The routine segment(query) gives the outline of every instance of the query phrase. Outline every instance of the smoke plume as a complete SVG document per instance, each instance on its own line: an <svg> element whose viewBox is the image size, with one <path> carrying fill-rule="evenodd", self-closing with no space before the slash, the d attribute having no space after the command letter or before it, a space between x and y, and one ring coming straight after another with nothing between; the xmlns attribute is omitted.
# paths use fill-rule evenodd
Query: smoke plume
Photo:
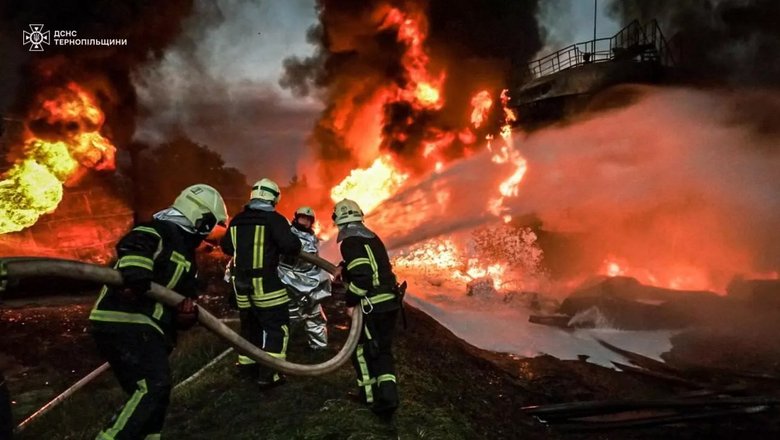
<svg viewBox="0 0 780 440"><path fill-rule="evenodd" d="M146 144L158 145L176 138L182 133L197 143L207 145L222 156L226 163L239 167L249 177L250 183L265 177L274 178L282 185L297 172L297 161L306 155L305 138L322 106L312 99L292 100L275 84L282 69L280 61L291 53L308 53L312 49L304 41L303 32L314 19L313 0L259 2L251 0L196 1L191 16L182 22L182 31L167 49L164 57L137 70L132 78L139 97L139 121L135 139Z"/></svg>
<svg viewBox="0 0 780 440"><path fill-rule="evenodd" d="M507 83L512 72L522 72L524 63L542 47L536 21L537 1L504 0L474 1L318 0L320 24L309 31L309 40L318 45L316 55L304 59L292 57L284 61L285 72L279 83L299 96L314 95L324 100L325 108L312 134L310 142L320 160L318 169L309 170L324 188L330 188L356 166L367 166L379 153L389 153L404 170L419 174L431 169L436 160L450 162L477 148L474 136L466 136L460 129L467 127L471 96L482 89L491 90L496 96Z"/></svg>
<svg viewBox="0 0 780 440"><path fill-rule="evenodd" d="M780 85L780 60L777 55L780 51L780 2L773 0L660 0L654 1L632 0L613 0L611 7L612 13L625 24L635 19L643 21L657 19L666 35L677 49L680 65L696 81L728 82L738 84L755 84L775 87Z"/></svg>
<svg viewBox="0 0 780 440"><path fill-rule="evenodd" d="M23 118L40 104L35 99L37 93L44 88L64 87L70 82L75 82L97 96L100 106L106 114L106 125L104 129L112 140L120 145L129 140L134 130L136 98L130 79L130 71L139 64L160 56L167 45L179 31L179 23L191 10L191 0L177 0L162 2L133 1L113 2L64 0L56 2L37 0L10 0L3 3L0 13L2 41L20 41L20 34L32 23L40 23L50 30L75 30L79 38L108 38L127 39L127 46L58 46L54 44L46 46L44 52L17 52L15 57L4 58L1 77L18 80L13 86L16 95L5 103L10 109L10 114Z"/></svg>

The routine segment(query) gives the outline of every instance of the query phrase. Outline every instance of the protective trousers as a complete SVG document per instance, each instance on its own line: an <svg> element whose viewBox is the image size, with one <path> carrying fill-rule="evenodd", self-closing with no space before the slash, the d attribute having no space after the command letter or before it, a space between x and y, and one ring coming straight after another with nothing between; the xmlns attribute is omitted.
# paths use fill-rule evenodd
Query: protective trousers
<svg viewBox="0 0 780 440"><path fill-rule="evenodd" d="M11 410L10 399L5 379L1 371L0 374L0 439L11 439L13 430L13 420Z"/></svg>
<svg viewBox="0 0 780 440"><path fill-rule="evenodd" d="M269 308L252 307L240 310L241 329L240 334L246 339L270 355L277 358L286 359L286 354L289 337L289 317L287 303ZM258 365L259 377L259 382L272 383L279 381L281 377L274 369ZM240 354L238 358L239 365L256 365L255 361Z"/></svg>
<svg viewBox="0 0 780 440"><path fill-rule="evenodd" d="M291 322L295 324L302 322L308 341L309 347L313 349L323 349L327 347L328 338L327 325L327 319L320 303L314 303L305 296L301 296L297 301L294 298L289 304L289 313Z"/></svg>
<svg viewBox="0 0 780 440"><path fill-rule="evenodd" d="M170 352L169 347L163 336L151 329L134 328L129 325L127 331L94 331L93 335L99 351L108 361L122 388L130 397L120 411L111 421L111 426L97 434L96 440L136 440L140 439L153 440L159 439L168 407L171 389L171 375L168 357Z"/></svg>
<svg viewBox="0 0 780 440"><path fill-rule="evenodd" d="M372 405L372 410L379 414L392 414L398 406L399 400L392 345L398 313L398 309L385 312L373 312L364 315L364 324L360 339L353 356L352 361L357 374L357 381L361 397L365 403ZM361 313L360 307L356 307L354 313Z"/></svg>

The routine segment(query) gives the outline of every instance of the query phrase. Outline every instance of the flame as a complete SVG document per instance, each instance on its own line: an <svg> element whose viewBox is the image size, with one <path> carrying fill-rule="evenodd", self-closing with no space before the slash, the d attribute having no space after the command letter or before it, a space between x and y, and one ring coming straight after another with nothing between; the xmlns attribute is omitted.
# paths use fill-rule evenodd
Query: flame
<svg viewBox="0 0 780 440"><path fill-rule="evenodd" d="M417 244L395 256L392 261L394 267L406 276L414 277L418 276L436 282L435 280L448 280L464 284L485 277L492 278L495 289L536 289L545 275L540 265L544 255L537 243L537 236L531 229L514 227L506 225L477 228L467 234L454 234L449 236L430 239Z"/></svg>
<svg viewBox="0 0 780 440"><path fill-rule="evenodd" d="M414 94L415 99L424 107L429 108L439 108L443 103L439 89L430 83L423 82L416 85L416 88Z"/></svg>
<svg viewBox="0 0 780 440"><path fill-rule="evenodd" d="M94 126L99 126L103 124L104 120L104 114L96 104L92 96L75 83L71 82L65 86L65 93L61 93L53 98L43 100L39 110L40 115L44 117L48 123L53 124L69 120L82 119Z"/></svg>
<svg viewBox="0 0 780 440"><path fill-rule="evenodd" d="M510 99L507 89L503 89L500 95L503 115L503 122L499 132L502 142L500 146L495 146L493 135L487 135L487 148L492 154L491 159L494 163L501 164L510 163L515 167L515 171L507 178L498 185L500 196L489 200L487 208L489 212L501 217L506 224L512 219L507 214L501 214L505 211L504 204L504 198L515 197L519 194L519 187L528 169L527 161L514 146L511 130L511 124L517 120L517 114L508 106ZM478 126L476 122L482 123L482 119L474 117L478 109L477 105L484 105L484 92L480 92L471 100L474 107L472 114L472 123Z"/></svg>
<svg viewBox="0 0 780 440"><path fill-rule="evenodd" d="M489 277L493 279L495 286L500 287L504 283L503 279L507 269L505 264L497 263L486 265L481 264L478 258L466 256L456 245L451 238L428 240L418 245L412 250L393 259L393 266L401 270L429 275L436 275L449 277L458 282L466 283L480 278Z"/></svg>
<svg viewBox="0 0 780 440"><path fill-rule="evenodd" d="M443 73L437 76L428 73L429 58L424 49L423 45L426 38L427 26L424 15L411 12L406 12L391 7L380 26L380 30L397 29L397 41L404 43L405 51L402 60L408 79L403 86L395 85L395 92L382 93L387 102L408 102L417 108L432 110L439 110L445 104L440 90L445 78ZM347 197L357 202L365 213L369 213L386 199L393 195L408 178L408 174L397 169L390 155L379 155L368 168L353 169L348 176L331 189L330 197L335 202ZM431 139L424 148L423 156L436 160L435 154L439 146L453 141L454 134L442 134L435 139ZM403 133L398 133L395 140L405 141L407 136ZM381 140L377 138L375 142L369 139L368 144L381 144Z"/></svg>
<svg viewBox="0 0 780 440"><path fill-rule="evenodd" d="M335 203L345 198L354 199L366 214L370 212L385 200L394 194L409 176L394 168L391 157L385 155L376 159L370 167L365 169L355 169L340 183L331 190L331 198Z"/></svg>
<svg viewBox="0 0 780 440"><path fill-rule="evenodd" d="M75 126L84 131L64 134L64 139L54 141L37 138L28 131L22 150L24 157L13 164L0 181L0 234L19 231L33 225L41 215L53 212L63 197L63 184L76 182L85 169L112 170L115 166L115 148L110 141L98 133L104 121L104 115L91 95L74 83L69 83L55 98L43 100L34 117L43 120L52 125L63 124L69 128ZM71 123L77 120L83 124Z"/></svg>
<svg viewBox="0 0 780 440"><path fill-rule="evenodd" d="M484 123L493 104L493 100L491 99L490 94L487 90L483 90L474 95L471 100L471 104L473 108L470 120L475 128L479 128Z"/></svg>
<svg viewBox="0 0 780 440"><path fill-rule="evenodd" d="M708 290L717 292L721 290L714 285L705 271L687 264L671 262L666 264L664 270L651 270L634 265L624 259L611 256L605 259L598 273L610 277L616 277L621 276L634 278L643 284L678 290Z"/></svg>
<svg viewBox="0 0 780 440"><path fill-rule="evenodd" d="M408 74L409 83L399 91L399 100L416 103L426 109L439 109L443 106L444 102L440 91L445 78L443 73L437 76L431 75L428 71L429 58L424 48L424 43L427 37L427 22L423 14L410 11L404 12L396 8L391 8L379 29L397 28L397 40L406 46L406 50L402 58L402 62Z"/></svg>
<svg viewBox="0 0 780 440"><path fill-rule="evenodd" d="M507 224L512 218L504 213L504 198L517 196L519 192L519 186L527 171L528 166L526 160L514 146L511 130L511 124L517 120L517 114L508 106L510 99L507 88L500 93L500 101L502 105L503 121L499 134L502 142L498 145L494 142L495 138L493 134L486 135L487 149L492 153L491 160L497 164L511 163L515 167L515 171L507 178L499 184L498 189L500 196L489 199L487 207L488 211L501 218ZM472 109L470 121L474 128L478 128L484 124L492 107L493 103L488 90L482 90L475 94L471 100Z"/></svg>

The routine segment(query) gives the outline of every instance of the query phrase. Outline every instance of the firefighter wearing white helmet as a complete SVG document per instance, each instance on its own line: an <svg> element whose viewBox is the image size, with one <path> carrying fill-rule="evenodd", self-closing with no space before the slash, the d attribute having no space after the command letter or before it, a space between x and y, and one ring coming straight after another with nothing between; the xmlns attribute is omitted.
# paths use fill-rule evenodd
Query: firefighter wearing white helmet
<svg viewBox="0 0 780 440"><path fill-rule="evenodd" d="M193 301L197 294L195 250L217 224L227 221L227 213L222 197L216 189L204 184L197 184L184 189L170 207L155 214L151 221L140 223L120 239L116 247L118 260L114 267L122 274L123 287L104 286L89 316L92 326L92 332L100 352L108 361L121 386L130 397L110 426L98 435L97 439L144 438L160 437L170 396L171 380L168 356L175 343L177 330L191 327L197 321L197 309ZM165 286L186 297L177 307L166 306L145 295L153 282Z"/></svg>
<svg viewBox="0 0 780 440"><path fill-rule="evenodd" d="M275 206L278 204L281 194L279 187L272 179L264 178L254 183L251 193L251 199L265 200Z"/></svg>
<svg viewBox="0 0 780 440"><path fill-rule="evenodd" d="M351 222L362 222L364 217L363 212L356 202L349 199L343 199L335 205L334 210L332 215L332 219L337 226L341 226Z"/></svg>
<svg viewBox="0 0 780 440"><path fill-rule="evenodd" d="M285 218L274 209L281 195L278 185L265 177L252 186L249 203L231 221L227 232L221 241L222 251L233 257L229 270L241 322L241 335L270 355L281 359L285 359L289 330L288 293L277 272L280 257L285 255L296 256L301 252L301 241L290 231L290 225ZM249 357L238 355L239 371L258 383L262 389L283 383L283 377L275 371L257 364Z"/></svg>
<svg viewBox="0 0 780 440"><path fill-rule="evenodd" d="M208 185L202 184L197 184L186 188L174 201L172 208L180 213L189 221L190 225L182 225L182 227L193 227L198 234L208 236L217 224L224 224L227 220L227 210L223 199L217 190ZM158 213L157 216L163 216Z"/></svg>
<svg viewBox="0 0 780 440"><path fill-rule="evenodd" d="M352 359L357 376L357 382L363 402L370 406L373 411L383 417L391 417L398 406L399 400L392 347L395 325L402 302L403 288L398 285L386 248L380 238L363 224L364 214L357 203L345 198L335 205L332 218L339 229L338 239L343 260L340 265L342 278L347 289L347 306L355 313L364 313L364 328Z"/></svg>
<svg viewBox="0 0 780 440"><path fill-rule="evenodd" d="M291 300L289 304L290 319L293 324L302 323L307 337L309 349L320 350L327 348L327 319L321 304L324 299L331 296L330 287L330 276L322 269L312 264L295 257L283 257L278 270L280 278L287 287ZM291 229L301 242L303 251L309 253L317 255L319 250L319 241L313 229L316 220L314 210L306 205L296 209Z"/></svg>

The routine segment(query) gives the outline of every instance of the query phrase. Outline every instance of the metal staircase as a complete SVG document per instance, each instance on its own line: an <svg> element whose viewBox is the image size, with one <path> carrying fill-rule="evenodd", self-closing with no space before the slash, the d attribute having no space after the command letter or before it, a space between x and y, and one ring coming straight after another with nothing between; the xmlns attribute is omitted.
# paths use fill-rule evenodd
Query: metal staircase
<svg viewBox="0 0 780 440"><path fill-rule="evenodd" d="M675 66L675 60L670 46L664 37L656 20L650 22L643 26L635 20L613 36L574 44L529 63L529 70L533 79L544 77L564 70L588 64L615 61L628 61L659 64L665 66Z"/></svg>

